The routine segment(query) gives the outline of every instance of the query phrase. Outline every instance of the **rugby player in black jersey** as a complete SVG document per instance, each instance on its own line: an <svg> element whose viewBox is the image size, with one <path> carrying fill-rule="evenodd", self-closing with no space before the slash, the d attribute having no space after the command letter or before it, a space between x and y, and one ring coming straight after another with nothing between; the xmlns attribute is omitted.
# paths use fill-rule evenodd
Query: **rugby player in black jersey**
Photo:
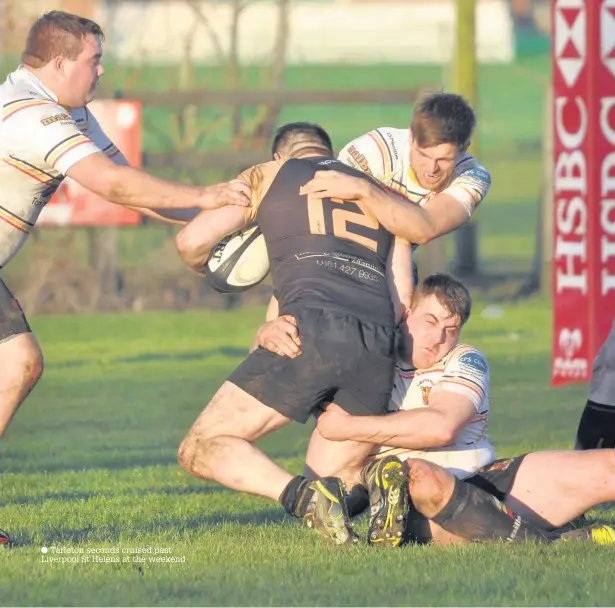
<svg viewBox="0 0 615 608"><path fill-rule="evenodd" d="M287 156L246 170L241 177L251 185L252 207L242 209L229 207L209 212L202 228L194 223L187 230L199 232L201 261L194 259L190 265L197 270L206 262L209 252L221 238L257 220L266 241L275 293L282 314L291 314L297 320L302 338L302 356L294 359L280 357L264 349L255 349L221 386L192 427L180 446L178 459L182 467L195 476L217 482L230 488L279 500L289 514L302 518L307 525L338 544L356 542L357 538L349 524L341 481L336 476L312 480L286 472L254 445L258 439L294 421L304 423L330 402L357 416L386 413L392 387L396 317L401 315L405 295L411 292L410 245L394 237L357 203L302 195L301 188L319 171L331 169L370 180L366 175L335 160L329 136L317 125L293 131L292 125L284 132L287 139ZM347 441L340 469L364 460L372 446ZM387 471L386 485L399 495L405 480L400 466ZM404 523L393 518L393 524L371 531L388 538L397 535ZM405 505L399 504L397 513L406 513Z"/></svg>

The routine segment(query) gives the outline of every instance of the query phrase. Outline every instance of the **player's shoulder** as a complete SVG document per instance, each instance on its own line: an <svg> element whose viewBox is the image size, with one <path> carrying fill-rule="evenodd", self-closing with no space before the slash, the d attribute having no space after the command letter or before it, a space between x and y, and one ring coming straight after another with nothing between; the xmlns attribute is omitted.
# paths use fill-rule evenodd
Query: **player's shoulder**
<svg viewBox="0 0 615 608"><path fill-rule="evenodd" d="M473 156L469 153L466 153L458 162L453 173L453 180L461 177L473 179L489 185L491 184L491 176L489 171Z"/></svg>
<svg viewBox="0 0 615 608"><path fill-rule="evenodd" d="M59 115L58 120L72 120L68 112L55 101L23 83L10 84L7 79L2 86L1 102L2 106L2 120L4 124L10 121L15 122L16 118L21 125L25 119L35 127L39 122L44 126L49 123L44 120Z"/></svg>
<svg viewBox="0 0 615 608"><path fill-rule="evenodd" d="M446 370L456 369L460 371L472 372L474 374L482 374L484 375L489 373L489 365L486 356L476 347L466 344L458 344L448 353L444 360Z"/></svg>
<svg viewBox="0 0 615 608"><path fill-rule="evenodd" d="M41 89L33 84L22 76L21 71L17 70L9 74L0 87L0 95L2 100L3 106L7 104L13 104L22 101L43 101L57 106L57 102L52 99Z"/></svg>
<svg viewBox="0 0 615 608"><path fill-rule="evenodd" d="M378 127L351 141L349 145L354 145L360 148L366 147L375 149L379 149L383 146L389 147L394 153L398 154L402 152L402 147L408 143L410 138L410 130L407 128L404 129L391 127Z"/></svg>
<svg viewBox="0 0 615 608"><path fill-rule="evenodd" d="M340 154L339 159L344 162L366 173L374 175L380 179L396 171L401 167L410 136L409 129L401 129L390 127L379 127L360 136L347 144Z"/></svg>
<svg viewBox="0 0 615 608"><path fill-rule="evenodd" d="M237 178L247 181L253 189L257 188L277 174L281 166L275 161L268 161L250 167L244 170Z"/></svg>

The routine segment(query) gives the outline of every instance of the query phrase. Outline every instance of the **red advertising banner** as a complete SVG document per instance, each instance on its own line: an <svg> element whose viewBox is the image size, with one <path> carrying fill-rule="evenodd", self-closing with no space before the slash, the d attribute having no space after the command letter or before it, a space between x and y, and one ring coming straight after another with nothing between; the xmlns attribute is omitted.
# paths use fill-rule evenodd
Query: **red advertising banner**
<svg viewBox="0 0 615 608"><path fill-rule="evenodd" d="M608 333L615 313L615 0L553 0L554 168L554 254L553 285L554 317L551 379L553 386L590 380L593 359Z"/></svg>
<svg viewBox="0 0 615 608"><path fill-rule="evenodd" d="M37 222L38 226L110 226L137 225L141 223L143 217L139 213L116 204L112 204L84 188L69 178L65 178L55 194L43 210ZM141 129L142 115L140 102L127 100L95 100L88 104L88 108L96 118L103 130L124 155L131 166L141 167L142 158Z"/></svg>
<svg viewBox="0 0 615 608"><path fill-rule="evenodd" d="M605 340L611 328L615 314L615 0L604 0L600 4L598 18L599 36L595 35L590 38L590 45L595 47L593 51L597 57L595 71L595 88L594 113L590 128L595 135L595 170L600 173L597 177L596 192L597 201L596 210L592 218L594 238L590 246L594 249L596 268L593 280L590 284L590 291L593 295L593 306L595 321L594 355ZM593 10L598 11L597 5Z"/></svg>

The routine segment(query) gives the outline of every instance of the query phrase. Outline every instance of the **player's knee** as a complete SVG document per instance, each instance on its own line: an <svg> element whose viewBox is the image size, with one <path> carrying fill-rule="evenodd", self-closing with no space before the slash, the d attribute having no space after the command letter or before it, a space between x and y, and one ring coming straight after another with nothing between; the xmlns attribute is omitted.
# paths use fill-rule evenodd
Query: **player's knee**
<svg viewBox="0 0 615 608"><path fill-rule="evenodd" d="M183 469L192 474L198 473L199 477L208 478L207 472L209 468L209 462L218 458L219 454L218 437L211 437L201 436L194 433L189 433L184 439L180 445L178 452L178 462Z"/></svg>
<svg viewBox="0 0 615 608"><path fill-rule="evenodd" d="M10 348L3 356L3 372L2 376L4 380L12 385L19 385L24 390L30 390L38 381L42 375L44 370L44 360L43 355L39 346L35 339L25 334L17 337L14 342L9 342Z"/></svg>
<svg viewBox="0 0 615 608"><path fill-rule="evenodd" d="M180 445L177 456L179 465L185 470L191 474L194 470L194 462L196 457L197 447L197 442L195 438L192 434L188 434L183 440Z"/></svg>
<svg viewBox="0 0 615 608"><path fill-rule="evenodd" d="M429 462L417 459L412 459L408 461L409 473L409 493L415 506L419 512L429 517L433 512L437 512L447 497L447 483L446 475L442 475L438 467Z"/></svg>
<svg viewBox="0 0 615 608"><path fill-rule="evenodd" d="M25 379L28 386L33 387L42 376L44 369L44 358L41 349L37 346L32 348L26 359L25 370Z"/></svg>

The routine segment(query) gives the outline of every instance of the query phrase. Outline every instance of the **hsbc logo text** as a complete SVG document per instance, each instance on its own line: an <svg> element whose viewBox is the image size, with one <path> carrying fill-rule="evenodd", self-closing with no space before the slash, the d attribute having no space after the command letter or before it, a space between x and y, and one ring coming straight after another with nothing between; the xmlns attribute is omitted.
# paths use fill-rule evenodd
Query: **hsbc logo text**
<svg viewBox="0 0 615 608"><path fill-rule="evenodd" d="M588 109L579 78L586 62L587 54L586 11L585 0L556 0L554 17L555 21L554 52L556 65L566 86L559 89L554 108L555 118L556 152L554 177L556 238L555 243L555 287L558 294L566 290L576 290L585 296L588 291L588 271L587 267L588 247L587 239L588 223L587 193L588 177L586 150L586 141L589 125Z"/></svg>
<svg viewBox="0 0 615 608"><path fill-rule="evenodd" d="M555 4L554 23L554 46L555 60L561 74L568 88L573 88L586 62L587 52L586 13L585 0L557 0Z"/></svg>
<svg viewBox="0 0 615 608"><path fill-rule="evenodd" d="M615 290L615 133L615 97L601 97L599 118L600 132L611 151L605 154L601 160L600 185L600 254L599 258L600 270L600 294L605 297L610 291ZM611 92L615 86L615 0L604 0L600 10L600 54L601 62L608 71L606 80L611 82L604 82L603 92Z"/></svg>

